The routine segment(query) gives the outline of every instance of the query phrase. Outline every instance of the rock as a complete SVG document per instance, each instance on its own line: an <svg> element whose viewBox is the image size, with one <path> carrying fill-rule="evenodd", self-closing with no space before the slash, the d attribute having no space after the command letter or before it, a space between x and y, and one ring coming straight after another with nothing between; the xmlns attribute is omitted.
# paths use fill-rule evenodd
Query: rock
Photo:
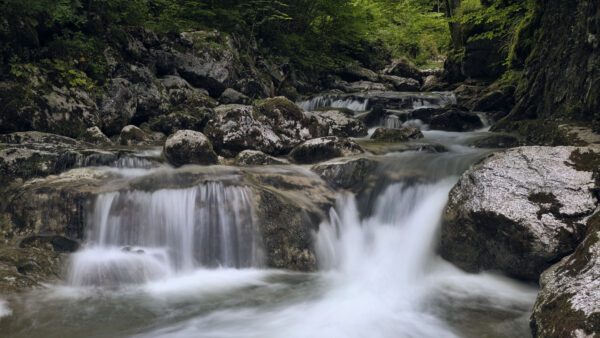
<svg viewBox="0 0 600 338"><path fill-rule="evenodd" d="M380 91L384 91L388 89L385 84L367 81L356 81L358 82L353 82L343 85L343 91L353 93L356 92Z"/></svg>
<svg viewBox="0 0 600 338"><path fill-rule="evenodd" d="M143 131L139 128L133 125L129 125L124 127L121 131L119 138L119 144L124 145L130 146L135 145L143 145L150 144L152 141L149 135L148 135Z"/></svg>
<svg viewBox="0 0 600 338"><path fill-rule="evenodd" d="M164 86L167 92L173 110L178 110L183 111L194 112L203 108L212 108L216 106L217 102L209 96L209 92L204 89L195 88L189 84L186 80L178 76L168 75L157 80Z"/></svg>
<svg viewBox="0 0 600 338"><path fill-rule="evenodd" d="M433 116L429 123L430 128L436 130L440 130L462 132L478 129L483 127L483 124L480 118L477 114L452 108L446 110L443 112Z"/></svg>
<svg viewBox="0 0 600 338"><path fill-rule="evenodd" d="M339 74L342 79L349 82L360 81L378 82L378 75L374 72L368 69L361 67L357 65L349 65L342 70Z"/></svg>
<svg viewBox="0 0 600 338"><path fill-rule="evenodd" d="M162 115L151 120L149 124L150 129L154 131L161 132L167 135L172 134L180 130L193 130L198 131L202 130L213 114L212 110L208 109L204 109L204 110L192 113L178 112L166 115Z"/></svg>
<svg viewBox="0 0 600 338"><path fill-rule="evenodd" d="M334 185L335 187L345 189L351 189L364 182L365 178L374 170L377 165L376 161L366 158L352 158L348 159L336 159L314 165L311 170L315 172L328 182Z"/></svg>
<svg viewBox="0 0 600 338"><path fill-rule="evenodd" d="M594 194L596 187L592 172L584 167L597 162L589 159L597 155L585 152L585 148L563 147L521 147L494 154L462 175L457 184L452 190L443 216L441 245L440 250L442 257L468 271L497 270L517 278L535 281L543 270L574 250L581 239L587 218L596 208L597 201Z"/></svg>
<svg viewBox="0 0 600 338"><path fill-rule="evenodd" d="M482 148L510 148L518 146L520 143L519 139L515 136L507 134L495 134L487 136L473 141L468 144L473 147Z"/></svg>
<svg viewBox="0 0 600 338"><path fill-rule="evenodd" d="M82 137L83 140L89 143L97 145L108 145L112 144L112 143L108 137L96 126L93 127L89 128L88 128Z"/></svg>
<svg viewBox="0 0 600 338"><path fill-rule="evenodd" d="M258 150L271 155L278 155L286 153L299 143L311 138L325 136L329 134L329 124L323 119L314 114L304 112L292 102L285 98L278 97L257 102L254 106L231 105L221 106L215 109L216 115L207 125L204 130L205 134L210 138L217 152L226 157L232 157L243 150Z"/></svg>
<svg viewBox="0 0 600 338"><path fill-rule="evenodd" d="M364 152L360 146L355 142L349 139L341 138L332 136L313 139L304 142L293 149L290 154L290 157L297 163L307 164L314 163L338 157L345 157L360 154Z"/></svg>
<svg viewBox="0 0 600 338"><path fill-rule="evenodd" d="M400 60L394 60L392 64L384 69L384 74L397 76L407 78L411 78L420 81L421 77L421 73L411 62L406 59L402 59Z"/></svg>
<svg viewBox="0 0 600 338"><path fill-rule="evenodd" d="M259 151L251 150L244 150L237 155L235 159L235 164L239 166L249 166L272 165L280 165L289 164L288 161L271 156Z"/></svg>
<svg viewBox="0 0 600 338"><path fill-rule="evenodd" d="M334 136L345 137L359 137L366 136L368 133L366 126L361 120L349 116L347 112L336 109L321 110L315 111L313 113L324 119L330 126L331 131L329 134Z"/></svg>
<svg viewBox="0 0 600 338"><path fill-rule="evenodd" d="M370 112L369 112L361 117L367 127L371 127L373 126L380 125L380 124L386 116L387 114L387 110L383 108L385 107L382 105L375 105Z"/></svg>
<svg viewBox="0 0 600 338"><path fill-rule="evenodd" d="M249 98L245 95L233 89L229 88L227 88L221 95L218 101L222 104L250 104L251 102L250 98Z"/></svg>
<svg viewBox="0 0 600 338"><path fill-rule="evenodd" d="M187 32L181 33L182 39L186 39L192 42L190 47L199 49L197 54L174 52L174 59L175 67L178 73L193 86L206 89L213 98L217 98L224 92L226 88L231 87L237 79L237 74L235 70L235 65L237 58L231 46L231 40L227 36L221 37L219 33L200 31L195 32Z"/></svg>
<svg viewBox="0 0 600 338"><path fill-rule="evenodd" d="M588 232L586 238L577 248L574 253L568 256L544 272L540 278L541 290L538 295L531 319L532 332L534 337L592 337L600 334L598 319L600 315L600 295L598 291L600 287L600 245L599 241L600 229L600 214L596 213L588 222Z"/></svg>
<svg viewBox="0 0 600 338"><path fill-rule="evenodd" d="M16 183L19 179L26 180L35 177L43 177L49 175L57 174L75 167L87 165L90 159L103 159L97 164L102 165L117 159L117 155L107 152L88 148L91 145L66 137L52 134L37 132L16 132L18 133L4 134L0 135L0 190L10 183Z"/></svg>
<svg viewBox="0 0 600 338"><path fill-rule="evenodd" d="M413 78L409 78L391 75L383 75L382 79L392 84L395 90L399 91L408 92L415 92L420 91L421 86L419 82Z"/></svg>
<svg viewBox="0 0 600 338"><path fill-rule="evenodd" d="M402 142L407 141L411 139L416 139L423 138L424 136L418 127L405 127L401 129L385 128L377 128L371 137L371 139L376 141L391 142Z"/></svg>
<svg viewBox="0 0 600 338"><path fill-rule="evenodd" d="M175 166L180 166L188 164L199 164L203 165L218 164L218 158L208 138L200 132L189 130L181 130L168 137L164 147L164 153L169 162Z"/></svg>

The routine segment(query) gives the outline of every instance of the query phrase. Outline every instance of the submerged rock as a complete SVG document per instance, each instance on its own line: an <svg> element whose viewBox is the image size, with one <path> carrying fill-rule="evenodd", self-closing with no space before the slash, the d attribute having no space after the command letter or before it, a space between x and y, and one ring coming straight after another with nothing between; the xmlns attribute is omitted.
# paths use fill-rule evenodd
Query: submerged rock
<svg viewBox="0 0 600 338"><path fill-rule="evenodd" d="M170 136L169 136L164 146L164 153L169 162L175 166L180 166L188 164L199 164L203 165L218 164L218 158L208 138L202 133L190 130L181 130Z"/></svg>
<svg viewBox="0 0 600 338"><path fill-rule="evenodd" d="M371 137L372 140L386 142L402 142L407 141L411 139L416 139L423 138L424 136L418 127L409 127L399 129L387 128L377 128Z"/></svg>
<svg viewBox="0 0 600 338"><path fill-rule="evenodd" d="M458 183L452 190L443 217L440 253L443 257L463 269L473 272L484 270L498 270L517 278L535 281L546 268L574 250L584 234L586 220L596 208L597 201L594 192L597 187L591 169L585 168L584 163L598 163L587 159L598 155L585 152L586 148L562 147L521 147L494 154L462 175Z"/></svg>
<svg viewBox="0 0 600 338"><path fill-rule="evenodd" d="M600 335L600 327L597 322L600 317L600 263L600 214L596 213L588 222L588 232L584 241L580 244L572 255L566 257L560 262L554 265L543 273L540 279L542 290L538 295L531 320L531 325L534 337L591 337Z"/></svg>
<svg viewBox="0 0 600 338"><path fill-rule="evenodd" d="M289 164L288 161L271 156L259 151L251 150L244 150L237 155L235 159L235 164L239 166L247 166L270 165L280 165Z"/></svg>
<svg viewBox="0 0 600 338"><path fill-rule="evenodd" d="M307 164L320 162L321 161L338 157L342 157L355 155L363 153L364 151L357 143L349 139L342 138L331 136L333 137L327 137L312 139L301 144L294 148L290 154L290 157L297 163Z"/></svg>

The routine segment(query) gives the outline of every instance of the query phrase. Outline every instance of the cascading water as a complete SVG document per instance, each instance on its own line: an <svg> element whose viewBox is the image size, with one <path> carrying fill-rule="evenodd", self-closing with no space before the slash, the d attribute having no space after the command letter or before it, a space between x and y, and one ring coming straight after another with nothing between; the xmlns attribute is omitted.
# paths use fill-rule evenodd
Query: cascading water
<svg viewBox="0 0 600 338"><path fill-rule="evenodd" d="M261 241L253 213L250 190L244 187L228 186L218 182L211 182L193 188L173 190L114 192L98 196L90 221L90 231L87 249L75 255L69 281L74 285L138 283L163 277L176 273L189 272L198 267L259 267L263 265Z"/></svg>
<svg viewBox="0 0 600 338"><path fill-rule="evenodd" d="M254 197L249 188L227 184L219 180L184 189L152 190L152 183L160 174L143 183L148 190L116 191L97 196L90 219L85 248L74 256L68 285L39 290L25 297L8 300L8 307L0 303L0 332L10 332L12 337L48 336L149 337L377 337L525 337L529 336L528 317L538 289L492 274L466 274L435 256L436 235L448 193L460 174L489 151L464 146L477 133L452 133L440 131L424 131L424 142L446 145L448 153L402 152L379 156L379 169L399 173L418 173L418 179L381 179L368 197L341 193L336 206L313 234L319 269L315 274L266 269L261 237L253 208ZM213 167L209 171L226 175L227 167ZM140 169L133 175L144 175L156 169ZM162 168L160 173L168 175L171 168ZM122 172L131 169L110 169Z"/></svg>
<svg viewBox="0 0 600 338"><path fill-rule="evenodd" d="M323 107L346 108L355 111L366 111L370 100L367 98L356 96L348 97L326 96L318 96L309 100L298 102L298 106L303 109L307 111L312 111L318 108Z"/></svg>

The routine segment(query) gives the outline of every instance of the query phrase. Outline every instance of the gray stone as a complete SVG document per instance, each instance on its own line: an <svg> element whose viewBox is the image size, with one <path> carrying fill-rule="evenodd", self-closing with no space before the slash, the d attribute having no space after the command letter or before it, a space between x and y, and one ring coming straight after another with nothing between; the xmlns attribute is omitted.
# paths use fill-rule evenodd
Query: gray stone
<svg viewBox="0 0 600 338"><path fill-rule="evenodd" d="M272 165L282 165L289 164L288 161L271 156L259 151L253 150L244 150L237 155L235 159L235 165L242 166L249 166Z"/></svg>
<svg viewBox="0 0 600 338"><path fill-rule="evenodd" d="M367 127L363 121L353 117L349 116L345 113L339 110L334 109L320 110L312 112L322 118L330 124L330 135L342 137L359 137L366 136L368 133Z"/></svg>
<svg viewBox="0 0 600 338"><path fill-rule="evenodd" d="M208 138L200 132L189 130L181 130L168 137L164 147L164 153L169 162L175 166L180 166L188 164L199 164L203 165L218 164L218 158Z"/></svg>
<svg viewBox="0 0 600 338"><path fill-rule="evenodd" d="M423 138L424 136L418 127L404 127L400 129L388 128L377 128L371 137L372 140L384 142L402 142L407 141L412 139L416 139Z"/></svg>
<svg viewBox="0 0 600 338"><path fill-rule="evenodd" d="M96 126L90 128L88 128L82 137L83 140L89 143L97 145L111 145L112 143L108 137Z"/></svg>
<svg viewBox="0 0 600 338"><path fill-rule="evenodd" d="M147 134L139 128L133 125L128 125L123 128L119 136L119 144L122 145L132 146L139 145L147 145L151 144L153 140L152 140L151 136Z"/></svg>
<svg viewBox="0 0 600 338"><path fill-rule="evenodd" d="M455 187L451 191L449 201L443 216L441 245L440 250L443 257L467 271L498 270L518 278L536 281L543 270L574 250L585 229L585 222L595 209L597 202L594 193L596 187L592 172L582 171L577 159L578 152L587 150L571 147L521 147L494 154L462 175Z"/></svg>
<svg viewBox="0 0 600 338"><path fill-rule="evenodd" d="M332 184L337 188L350 189L364 182L365 178L374 170L377 165L376 161L366 158L350 158L348 159L336 159L314 165L311 170L318 174L324 179Z"/></svg>
<svg viewBox="0 0 600 338"><path fill-rule="evenodd" d="M222 104L249 104L251 103L249 98L245 95L233 89L229 88L227 88L221 95L218 101Z"/></svg>

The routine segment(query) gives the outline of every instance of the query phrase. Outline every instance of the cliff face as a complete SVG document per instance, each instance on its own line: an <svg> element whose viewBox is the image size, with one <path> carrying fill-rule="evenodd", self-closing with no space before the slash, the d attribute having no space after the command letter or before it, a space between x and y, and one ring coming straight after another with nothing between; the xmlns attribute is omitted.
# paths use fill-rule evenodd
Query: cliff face
<svg viewBox="0 0 600 338"><path fill-rule="evenodd" d="M525 61L522 76L519 81L515 95L517 103L507 120L519 120L540 118L554 120L561 119L591 121L600 118L600 6L597 0L536 0L533 15L529 23L535 29L526 29L530 34L520 34L516 47L531 45L531 51Z"/></svg>

